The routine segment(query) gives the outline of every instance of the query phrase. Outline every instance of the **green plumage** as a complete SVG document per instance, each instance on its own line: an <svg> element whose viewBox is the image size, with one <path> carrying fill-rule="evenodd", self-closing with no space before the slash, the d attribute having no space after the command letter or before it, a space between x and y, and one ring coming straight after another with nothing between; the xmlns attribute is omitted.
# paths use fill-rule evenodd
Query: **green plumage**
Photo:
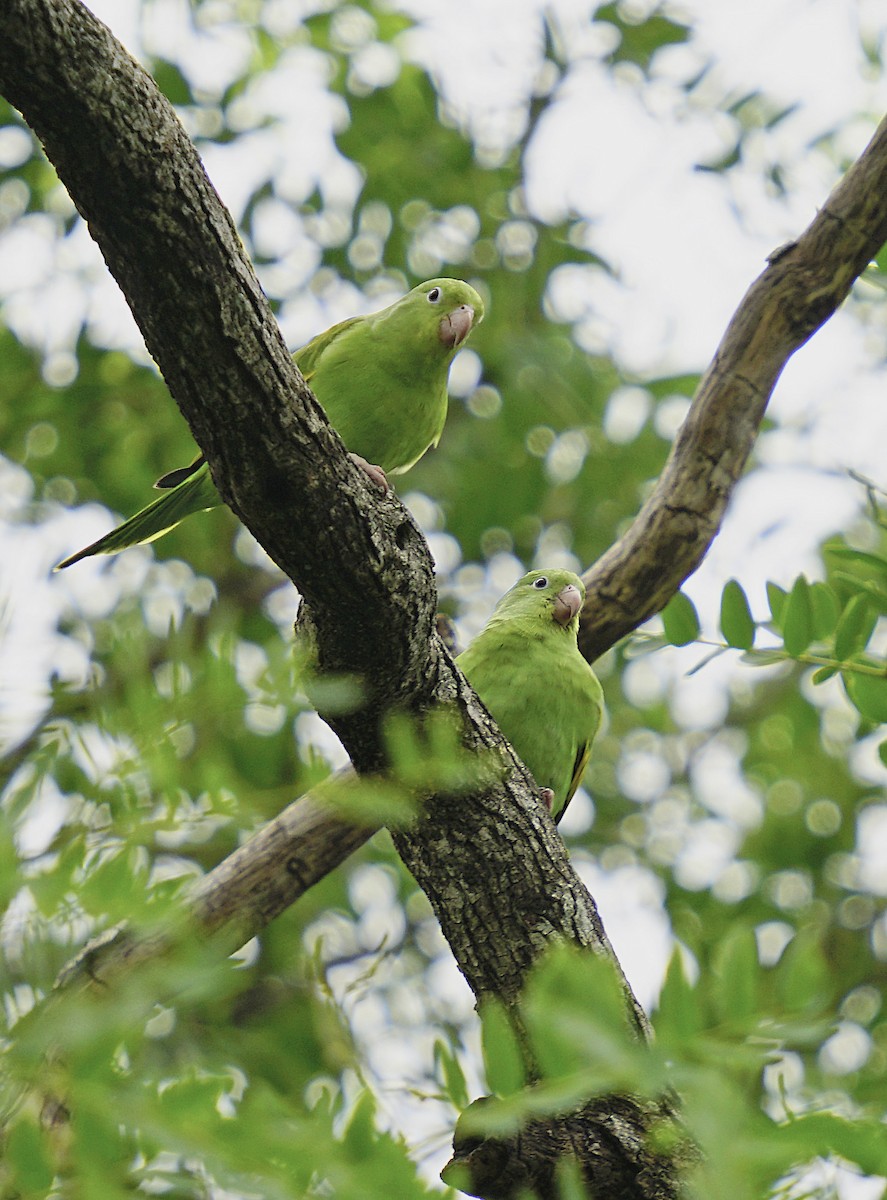
<svg viewBox="0 0 887 1200"><path fill-rule="evenodd" d="M451 361L485 311L482 299L471 286L457 279L439 278L421 284L386 309L336 324L293 354L298 367L348 449L392 475L407 471L441 436L448 408L447 381ZM202 455L189 466L171 472L157 482L164 494L110 533L58 565L59 570L93 554L111 553L157 539L191 514L222 505Z"/></svg>
<svg viewBox="0 0 887 1200"><path fill-rule="evenodd" d="M577 641L579 613L586 591L579 577L565 569L529 572L500 600L486 626L456 661L539 786L553 791L552 814L559 821L581 780L603 713L602 689L591 667L579 651Z"/></svg>

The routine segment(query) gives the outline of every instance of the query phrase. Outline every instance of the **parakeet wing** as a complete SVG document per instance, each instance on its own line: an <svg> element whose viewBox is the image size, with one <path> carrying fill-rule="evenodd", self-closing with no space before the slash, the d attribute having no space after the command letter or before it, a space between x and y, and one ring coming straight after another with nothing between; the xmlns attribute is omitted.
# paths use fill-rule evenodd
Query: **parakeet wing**
<svg viewBox="0 0 887 1200"><path fill-rule="evenodd" d="M163 490L175 488L196 472L206 460L201 452L185 467L175 469L166 473L155 482L154 487Z"/></svg>
<svg viewBox="0 0 887 1200"><path fill-rule="evenodd" d="M354 317L338 323L313 339L292 355L303 377L308 383L315 372L319 357L341 331L360 321L361 317ZM187 466L174 469L166 473L155 482L154 487L163 490L176 488L194 473L206 460L201 452Z"/></svg>
<svg viewBox="0 0 887 1200"><path fill-rule="evenodd" d="M337 323L322 333L317 335L303 347L293 353L293 357L303 377L309 384L316 373L319 360L323 354L336 339L345 331L359 325L367 319L363 317L356 316Z"/></svg>
<svg viewBox="0 0 887 1200"><path fill-rule="evenodd" d="M553 813L555 820L559 822L567 808L581 782L584 775L590 758L591 738L580 745L574 764L571 779L563 805L558 811Z"/></svg>
<svg viewBox="0 0 887 1200"><path fill-rule="evenodd" d="M303 377L308 383L315 372L319 357L340 332L360 321L361 317L353 317L338 323L319 335L292 355ZM166 473L155 482L154 487L162 490L175 488L195 472L206 460L201 452L187 466L175 469Z"/></svg>

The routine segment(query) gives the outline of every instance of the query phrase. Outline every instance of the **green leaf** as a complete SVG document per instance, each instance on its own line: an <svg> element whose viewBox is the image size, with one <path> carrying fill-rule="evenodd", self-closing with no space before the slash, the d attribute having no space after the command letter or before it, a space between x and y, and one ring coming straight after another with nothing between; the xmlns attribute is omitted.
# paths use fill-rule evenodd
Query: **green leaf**
<svg viewBox="0 0 887 1200"><path fill-rule="evenodd" d="M525 989L522 1012L534 1059L542 1079L551 1082L554 1091L560 1091L563 1098L590 1089L603 1091L625 1089L642 1091L655 1086L653 1063L639 1048L630 1031L625 992L613 964L600 955L562 944L549 951L534 969Z"/></svg>
<svg viewBox="0 0 887 1200"><path fill-rule="evenodd" d="M740 1024L753 1020L758 1007L761 970L758 959L756 939L752 930L744 926L737 926L730 930L717 949L714 964L715 999L722 1017L731 1022Z"/></svg>
<svg viewBox="0 0 887 1200"><path fill-rule="evenodd" d="M691 643L699 636L700 626L697 612L693 603L683 592L677 591L661 613L666 640L672 645L681 646Z"/></svg>
<svg viewBox="0 0 887 1200"><path fill-rule="evenodd" d="M856 594L849 602L839 620L835 634L834 656L841 661L847 661L865 649L877 623L877 614L872 608L865 594Z"/></svg>
<svg viewBox="0 0 887 1200"><path fill-rule="evenodd" d="M434 1060L437 1065L443 1088L447 1097L456 1109L460 1111L466 1108L469 1103L469 1095L465 1076L456 1054L452 1048L439 1038L435 1041L434 1050Z"/></svg>
<svg viewBox="0 0 887 1200"><path fill-rule="evenodd" d="M660 650L666 645L670 644L664 636L656 635L648 635L646 633L642 636L630 637L624 645L624 656L626 661L631 661L648 656Z"/></svg>
<svg viewBox="0 0 887 1200"><path fill-rule="evenodd" d="M687 673L688 678L694 675L710 663L726 652L727 647L716 647L707 654L692 668Z"/></svg>
<svg viewBox="0 0 887 1200"><path fill-rule="evenodd" d="M722 594L720 616L720 627L727 644L735 648L745 650L752 649L756 628L745 593L738 581L732 578L725 585Z"/></svg>
<svg viewBox="0 0 887 1200"><path fill-rule="evenodd" d="M7 1128L5 1136L5 1158L13 1173L17 1195L43 1195L50 1187L54 1173L46 1154L46 1143L34 1123L25 1116Z"/></svg>
<svg viewBox="0 0 887 1200"><path fill-rule="evenodd" d="M367 1087L360 1095L349 1118L343 1141L352 1157L359 1161L364 1160L371 1155L376 1136L375 1118L376 1106L372 1092Z"/></svg>
<svg viewBox="0 0 887 1200"><path fill-rule="evenodd" d="M812 677L812 684L817 685L825 682L839 672L838 666L824 666L815 671Z"/></svg>
<svg viewBox="0 0 887 1200"><path fill-rule="evenodd" d="M559 1200L587 1200L589 1193L583 1181L581 1169L576 1159L562 1156L556 1163L556 1170L557 1194Z"/></svg>
<svg viewBox="0 0 887 1200"><path fill-rule="evenodd" d="M794 1138L801 1134L806 1137L811 1153L820 1155L827 1151L831 1154L855 1163L868 1175L883 1175L887 1161L887 1131L881 1121L874 1119L849 1120L840 1114L828 1112L813 1112L792 1119L788 1128Z"/></svg>
<svg viewBox="0 0 887 1200"><path fill-rule="evenodd" d="M878 724L887 723L887 675L870 675L847 669L842 675L846 692L852 703L865 718Z"/></svg>
<svg viewBox="0 0 887 1200"><path fill-rule="evenodd" d="M887 274L887 244L885 244L874 258L874 261L881 272Z"/></svg>
<svg viewBox="0 0 887 1200"><path fill-rule="evenodd" d="M851 547L845 544L831 544L825 547L825 555L832 555L850 560L875 569L887 580L887 559L878 555Z"/></svg>
<svg viewBox="0 0 887 1200"><path fill-rule="evenodd" d="M7 813L0 813L0 911L4 910L20 887L21 879L19 868L19 859L13 834L12 825Z"/></svg>
<svg viewBox="0 0 887 1200"><path fill-rule="evenodd" d="M817 931L810 929L800 930L786 948L776 968L776 980L778 989L785 1007L790 1011L802 1011L818 1013L828 1001L830 982L828 966L821 948Z"/></svg>
<svg viewBox="0 0 887 1200"><path fill-rule="evenodd" d="M778 628L782 629L782 622L787 598L787 594L785 590L775 583L768 581L766 587L768 602L770 609L772 623Z"/></svg>
<svg viewBox="0 0 887 1200"><path fill-rule="evenodd" d="M809 583L803 575L796 579L786 602L783 612L783 633L786 651L791 657L797 657L806 651L813 638L813 622Z"/></svg>
<svg viewBox="0 0 887 1200"><path fill-rule="evenodd" d="M744 653L741 657L741 661L757 666L767 666L781 663L786 661L786 654L784 649L776 648L754 650Z"/></svg>
<svg viewBox="0 0 887 1200"><path fill-rule="evenodd" d="M812 611L814 636L816 640L825 640L833 634L841 613L840 603L837 596L828 584L817 581L812 584L810 590L810 596Z"/></svg>
<svg viewBox="0 0 887 1200"><path fill-rule="evenodd" d="M67 893L74 890L74 879L82 867L84 852L84 846L81 837L76 837L64 846L52 870L35 876L29 883L29 889L36 902L38 910L43 916L51 916L61 904Z"/></svg>
<svg viewBox="0 0 887 1200"><path fill-rule="evenodd" d="M878 747L878 755L884 765L887 766L887 741L882 741Z"/></svg>
<svg viewBox="0 0 887 1200"><path fill-rule="evenodd" d="M834 571L831 577L833 582L843 585L854 594L864 594L882 615L887 615L887 593L875 581L862 579L857 576L841 571Z"/></svg>
<svg viewBox="0 0 887 1200"><path fill-rule="evenodd" d="M513 1095L521 1090L527 1081L523 1056L510 1018L506 1008L498 999L490 998L485 1000L480 1008L482 1049L488 1087L495 1095L503 1097Z"/></svg>
<svg viewBox="0 0 887 1200"><path fill-rule="evenodd" d="M110 916L115 920L131 909L134 896L144 899L147 894L148 865L146 856L136 848L130 850L112 851L95 867L87 873L79 889L79 899L85 911L97 916Z"/></svg>
<svg viewBox="0 0 887 1200"><path fill-rule="evenodd" d="M156 60L153 69L153 77L158 87L172 104L180 106L191 105L195 102L189 83L178 66L170 61Z"/></svg>
<svg viewBox="0 0 887 1200"><path fill-rule="evenodd" d="M684 967L683 951L676 945L670 959L655 1015L654 1022L657 1036L664 1044L687 1043L699 1032L703 1025L697 994L688 979Z"/></svg>

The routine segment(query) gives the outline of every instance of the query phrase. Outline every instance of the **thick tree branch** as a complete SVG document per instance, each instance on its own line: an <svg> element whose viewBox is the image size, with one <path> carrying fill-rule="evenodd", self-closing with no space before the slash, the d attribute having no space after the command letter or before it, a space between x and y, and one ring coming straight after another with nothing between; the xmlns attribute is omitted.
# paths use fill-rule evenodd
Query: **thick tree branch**
<svg viewBox="0 0 887 1200"><path fill-rule="evenodd" d="M478 1118L482 1121L488 1097L473 1102L460 1117L453 1140L454 1155L441 1174L445 1182L470 1194L490 1200L521 1200L529 1194L537 1200L560 1200L564 1193L557 1169L563 1158L571 1158L581 1165L581 1174L591 1196L617 1200L622 1197L644 1196L646 1200L667 1200L674 1195L674 1156L684 1157L689 1168L695 1156L690 1143L670 1152L656 1151L656 1128L662 1114L651 1104L647 1112L647 1137L634 1140L633 1186L626 1192L622 1146L627 1145L630 1137L619 1135L620 1124L625 1120L625 1134L641 1129L635 1105L617 1096L591 1100L579 1110L548 1120L530 1120L517 1132L506 1135L481 1135L471 1126Z"/></svg>
<svg viewBox="0 0 887 1200"><path fill-rule="evenodd" d="M658 483L629 529L584 575L588 595L582 616L580 647L591 662L648 617L662 609L683 581L698 567L718 531L730 496L747 462L774 387L788 359L837 310L857 278L887 239L887 119L883 120L862 156L853 164L801 237L770 255L769 264L743 298L702 381Z"/></svg>
<svg viewBox="0 0 887 1200"><path fill-rule="evenodd" d="M321 670L359 673L367 699L360 711L331 720L360 773L377 770L384 762L381 716L395 706L420 714L434 705L449 704L464 717L466 748L504 754L505 770L472 795L427 795L425 817L396 835L398 847L432 903L467 980L478 996L493 993L514 1007L528 971L552 939L564 938L614 959L592 899L573 871L564 847L526 772L457 672L434 630L434 582L430 555L409 513L392 497L381 502L349 462L291 361L250 264L189 140L152 81L77 0L8 0L0 13L0 88L38 134L122 289L151 350L208 461L220 493L307 598ZM637 1107L637 1126L622 1121L613 1159L622 1161L626 1195L645 1196L634 1188L636 1143L644 1134L649 1113ZM647 1023L626 982L627 1012L642 1036ZM214 921L206 889L200 897L204 918Z"/></svg>
<svg viewBox="0 0 887 1200"><path fill-rule="evenodd" d="M370 695L359 713L337 716L333 723L360 772L383 762L380 714L398 704L420 713L435 703L455 704L465 717L468 747L504 750L505 743L460 676L433 629L433 572L427 548L407 511L393 497L380 502L350 463L294 368L236 234L176 116L150 79L77 0L10 0L0 24L0 85L37 131L123 289L149 344L212 466L222 492L306 597L322 669L359 672ZM573 873L556 832L539 804L525 770L512 758L513 772L474 797L435 797L423 836L403 833L400 838L431 897L447 895L447 880L458 880L460 896L440 919L453 937L457 956L475 990L516 997L525 971L548 937L558 932L599 949L607 946L593 903ZM489 863L508 869L506 846L521 843L523 862L513 873L522 879L530 862L541 872L527 892L525 913L516 887L503 906ZM507 940L512 920L531 947L515 955L495 953L495 938ZM488 903L478 896L470 914L460 911L467 880L476 876ZM449 837L462 848L442 855L439 840ZM460 830L476 827L471 846L464 845Z"/></svg>
<svg viewBox="0 0 887 1200"><path fill-rule="evenodd" d="M294 365L231 220L207 178L195 148L155 83L78 0L11 0L0 17L0 86L38 135L132 309L148 347L206 456L221 494L300 589L314 612L321 666L362 675L368 689L368 705L355 725L349 751L359 769L382 765L373 726L378 712L394 699L426 692L434 603L433 564L409 512L394 500L380 501L362 473L353 467ZM343 596L361 598L349 601L350 620L341 620Z"/></svg>
<svg viewBox="0 0 887 1200"><path fill-rule="evenodd" d="M751 450L770 395L787 358L831 315L887 236L887 120L883 121L861 158L851 167L802 237L771 257L771 263L744 296L709 367L656 489L627 532L584 576L588 592L580 634L584 652L592 661L664 604L704 556L719 527L725 507ZM287 844L286 856L299 853L304 890L295 881L286 894L292 903L324 873L313 871L318 859L314 843L306 843L303 854L295 840ZM349 853L347 825L330 814L326 828L341 850L341 859L334 850L323 860L331 870ZM297 801L278 820L293 814L291 829L297 830ZM204 885L212 891L214 871ZM252 841L238 853L248 856ZM264 852L257 843L254 853L263 858ZM314 803L305 796L310 813Z"/></svg>
<svg viewBox="0 0 887 1200"><path fill-rule="evenodd" d="M204 877L188 897L191 918L204 933L224 937L224 942L233 951L264 928L309 889L376 833L377 826L364 827L344 821L322 801L327 785L305 795L265 825L258 832ZM331 782L355 780L351 767L343 769Z"/></svg>

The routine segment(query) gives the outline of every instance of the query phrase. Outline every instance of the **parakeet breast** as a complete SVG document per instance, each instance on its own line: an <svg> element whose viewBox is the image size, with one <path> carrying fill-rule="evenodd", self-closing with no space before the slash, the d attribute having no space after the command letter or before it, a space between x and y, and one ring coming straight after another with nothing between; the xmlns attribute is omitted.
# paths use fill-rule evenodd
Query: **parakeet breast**
<svg viewBox="0 0 887 1200"><path fill-rule="evenodd" d="M529 634L523 622L510 622L499 628L484 631L457 660L462 670L540 787L550 787L555 794L555 815L563 808L570 794L575 762L582 748L593 740L603 710L599 683L587 662L579 654L574 640L565 629L549 629L542 637Z"/></svg>
<svg viewBox="0 0 887 1200"><path fill-rule="evenodd" d="M410 347L374 335L371 328L364 327L340 336L324 353L310 384L330 421L348 448L393 474L407 470L441 436L447 413L447 380L450 357L441 346L433 356L410 352Z"/></svg>

